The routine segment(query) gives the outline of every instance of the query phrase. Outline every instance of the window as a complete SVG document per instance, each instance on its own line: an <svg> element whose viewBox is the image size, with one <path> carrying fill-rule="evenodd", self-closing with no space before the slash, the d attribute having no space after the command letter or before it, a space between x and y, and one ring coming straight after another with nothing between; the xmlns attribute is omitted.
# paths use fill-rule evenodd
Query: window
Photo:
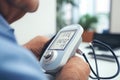
<svg viewBox="0 0 120 80"><path fill-rule="evenodd" d="M108 0L57 0L57 3L58 4L59 4L59 6L57 5L57 26L58 28L57 27L58 30L66 25L73 24L77 23L83 26L84 29L95 31L99 33L102 33L109 30L109 24L110 8L110 2L112 1ZM58 2L61 1L61 5ZM58 7L59 7L60 7L59 10Z"/></svg>

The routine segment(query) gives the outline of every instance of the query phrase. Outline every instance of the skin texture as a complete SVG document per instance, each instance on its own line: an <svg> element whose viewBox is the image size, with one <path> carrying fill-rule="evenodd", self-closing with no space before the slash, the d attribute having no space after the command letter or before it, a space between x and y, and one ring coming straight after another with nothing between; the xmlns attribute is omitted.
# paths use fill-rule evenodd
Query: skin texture
<svg viewBox="0 0 120 80"><path fill-rule="evenodd" d="M39 0L0 0L0 14L2 14L2 15L6 20L7 22L11 24L12 23L21 18L28 12L33 12L37 10L39 4ZM62 68L59 74L57 75L56 80L87 80L90 72L89 65L80 58L75 56L71 58L70 58L66 65ZM33 53L39 61L40 57L40 55L42 50L44 46L49 40L49 39L43 36L37 36L31 40L27 43L23 45L26 48L32 52L33 52Z"/></svg>
<svg viewBox="0 0 120 80"><path fill-rule="evenodd" d="M46 37L42 36L37 36L25 44L23 46L33 52L35 56L36 56L38 60L40 60L40 56L42 56L39 54L43 54L40 52L42 52L44 45L50 40ZM31 48L31 46L32 46L32 47Z"/></svg>
<svg viewBox="0 0 120 80"><path fill-rule="evenodd" d="M89 66L85 66L87 65L88 65L88 64L84 62L81 58L75 56L71 58L63 68L58 77L57 76L57 80L88 80L88 76L87 78L86 73L87 75L91 72L89 72Z"/></svg>
<svg viewBox="0 0 120 80"><path fill-rule="evenodd" d="M11 23L19 19L24 16L27 12L33 12L37 10L39 4L39 0L0 0L0 12L8 22L9 23Z"/></svg>

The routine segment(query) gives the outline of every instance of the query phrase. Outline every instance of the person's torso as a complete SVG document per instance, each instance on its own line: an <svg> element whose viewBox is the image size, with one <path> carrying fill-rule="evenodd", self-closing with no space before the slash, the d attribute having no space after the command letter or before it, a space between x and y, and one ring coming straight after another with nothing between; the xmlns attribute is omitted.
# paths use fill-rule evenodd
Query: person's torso
<svg viewBox="0 0 120 80"><path fill-rule="evenodd" d="M18 44L15 37L14 32L14 31L4 19L0 14L0 79L5 80L46 80L46 78L43 73L38 61L37 60L33 54L31 52L19 45Z"/></svg>

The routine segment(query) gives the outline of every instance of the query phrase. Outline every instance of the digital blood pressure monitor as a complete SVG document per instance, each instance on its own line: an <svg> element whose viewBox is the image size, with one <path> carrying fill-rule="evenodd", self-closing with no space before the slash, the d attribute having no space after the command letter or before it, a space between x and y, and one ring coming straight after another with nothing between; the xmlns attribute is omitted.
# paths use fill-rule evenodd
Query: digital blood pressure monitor
<svg viewBox="0 0 120 80"><path fill-rule="evenodd" d="M56 35L49 45L46 49L42 57L40 62L41 62L42 67L45 71L50 73L54 73L58 72L59 69L65 64L66 64L66 63L71 56L75 55L76 51L76 50L80 44L81 40L81 36L83 32L83 28L79 25L78 24L74 24L74 25L67 26L61 29Z"/></svg>

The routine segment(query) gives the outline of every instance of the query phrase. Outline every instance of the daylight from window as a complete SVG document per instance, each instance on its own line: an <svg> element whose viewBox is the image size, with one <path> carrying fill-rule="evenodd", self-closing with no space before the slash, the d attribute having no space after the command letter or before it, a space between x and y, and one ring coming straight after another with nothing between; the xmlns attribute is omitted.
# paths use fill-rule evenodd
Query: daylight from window
<svg viewBox="0 0 120 80"><path fill-rule="evenodd" d="M109 30L109 26L110 10L110 2L112 1L108 0L57 0L57 24L58 30L62 27L64 27L66 25L78 23L78 24L82 25L82 27L86 30L90 30L100 33L107 32Z"/></svg>

